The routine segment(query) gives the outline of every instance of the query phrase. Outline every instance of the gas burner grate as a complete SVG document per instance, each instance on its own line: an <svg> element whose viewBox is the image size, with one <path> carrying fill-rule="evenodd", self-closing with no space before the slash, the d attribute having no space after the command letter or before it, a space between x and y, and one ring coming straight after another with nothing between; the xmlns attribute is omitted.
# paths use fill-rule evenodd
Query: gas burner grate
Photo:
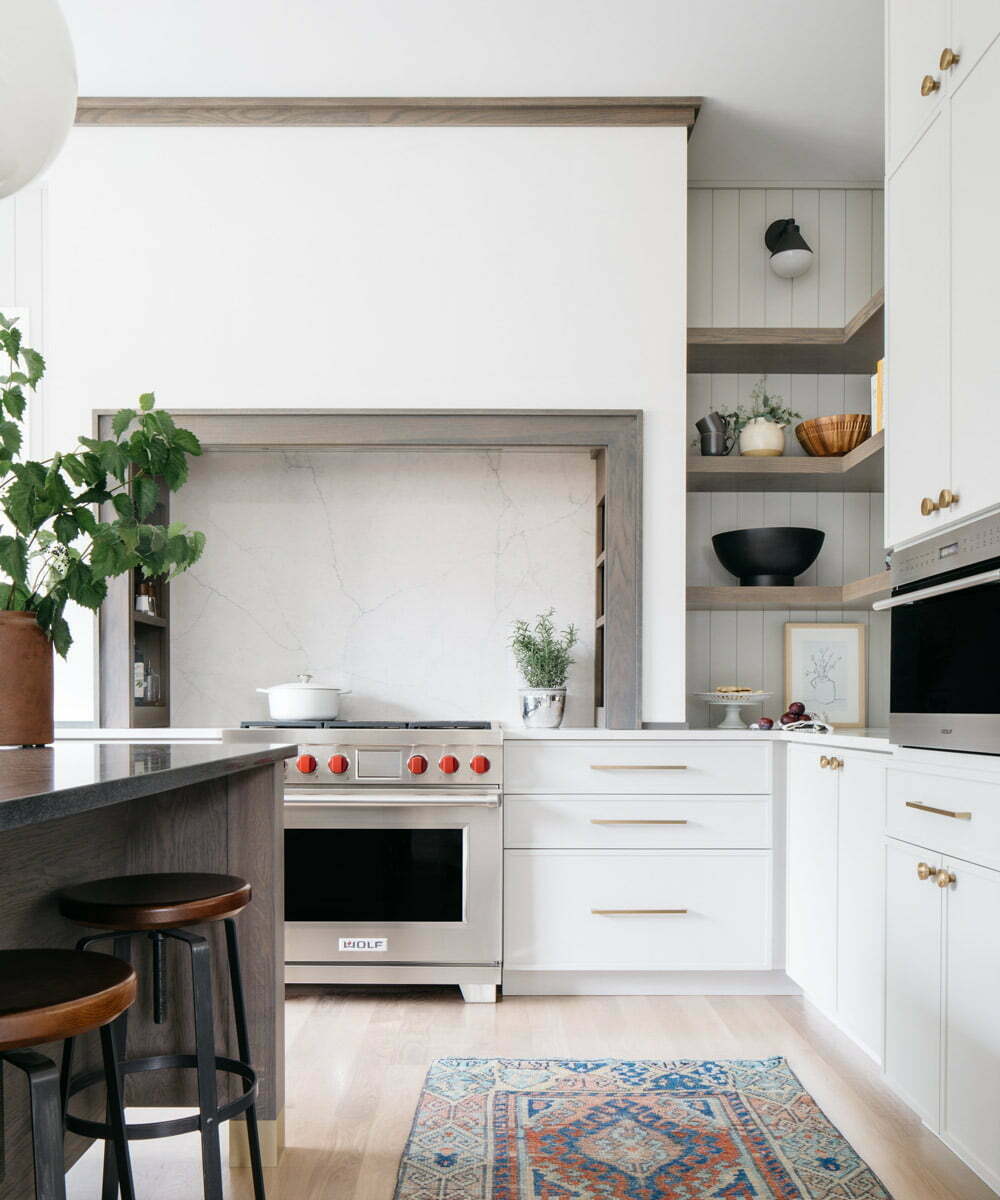
<svg viewBox="0 0 1000 1200"><path fill-rule="evenodd" d="M490 721L365 721L330 719L304 719L300 720L260 720L242 721L239 726L244 729L259 728L288 729L337 729L438 730L488 730L492 728Z"/></svg>

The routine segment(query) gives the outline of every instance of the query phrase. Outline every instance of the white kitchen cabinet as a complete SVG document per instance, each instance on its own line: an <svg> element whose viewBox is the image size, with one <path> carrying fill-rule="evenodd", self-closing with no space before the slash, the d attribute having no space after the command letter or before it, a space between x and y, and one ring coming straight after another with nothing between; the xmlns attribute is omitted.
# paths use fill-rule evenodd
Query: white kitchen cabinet
<svg viewBox="0 0 1000 1200"><path fill-rule="evenodd" d="M959 61L948 72L948 84L952 91L959 88L977 65L985 52L1000 33L1000 4L995 0L952 0L951 28L947 44L959 57Z"/></svg>
<svg viewBox="0 0 1000 1200"><path fill-rule="evenodd" d="M955 879L944 891L944 1027L944 1081L941 1126L944 1137L996 1188L1000 1182L1000 971L1000 872L952 858L942 864Z"/></svg>
<svg viewBox="0 0 1000 1200"><path fill-rule="evenodd" d="M786 901L787 909L786 972L818 1006L827 1011L834 1010L836 1000L837 918L837 772L820 766L820 759L835 752L808 745L789 745L787 753L787 790Z"/></svg>
<svg viewBox="0 0 1000 1200"><path fill-rule="evenodd" d="M886 106L887 132L887 162L897 164L940 106L942 89L925 96L921 94L921 81L928 74L940 81L941 75L938 65L941 50L947 43L949 24L949 0L888 0L886 32L888 47Z"/></svg>
<svg viewBox="0 0 1000 1200"><path fill-rule="evenodd" d="M884 1067L888 1079L933 1130L939 1129L942 897L933 875L926 874L927 866L938 870L942 864L931 850L889 840L886 846L885 890L886 894L885 1023Z"/></svg>
<svg viewBox="0 0 1000 1200"><path fill-rule="evenodd" d="M1000 139L996 136L1000 115L1000 42L995 42L951 102L951 257L952 261L951 358L952 489L961 497L955 513L972 513L1000 501L996 464L995 426L997 397L1000 393L1000 359L997 354L997 337L1000 326L1000 243L995 235L997 197L1000 192ZM992 0L991 8L1000 15L1000 0Z"/></svg>
<svg viewBox="0 0 1000 1200"><path fill-rule="evenodd" d="M878 1061L882 1059L883 1027L883 836L885 820L886 769L883 757L863 754L841 754L845 766L838 770L837 893L838 900L836 1008L838 1023Z"/></svg>
<svg viewBox="0 0 1000 1200"><path fill-rule="evenodd" d="M949 403L949 282L951 275L949 243L948 114L944 113L932 125L886 185L887 254L886 259L886 367L887 409L886 436L886 541L889 546L936 531L951 510L924 515L920 509L924 498L936 499L942 489L951 488L951 423Z"/></svg>

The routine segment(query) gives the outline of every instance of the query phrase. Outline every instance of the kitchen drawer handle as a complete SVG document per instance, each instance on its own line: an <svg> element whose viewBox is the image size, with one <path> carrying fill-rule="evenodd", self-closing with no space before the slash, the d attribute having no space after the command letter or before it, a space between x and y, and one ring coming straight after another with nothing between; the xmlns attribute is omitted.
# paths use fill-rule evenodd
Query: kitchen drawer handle
<svg viewBox="0 0 1000 1200"><path fill-rule="evenodd" d="M685 908L643 909L599 909L591 908L591 915L611 916L624 915L686 915L689 911Z"/></svg>
<svg viewBox="0 0 1000 1200"><path fill-rule="evenodd" d="M649 771L672 770L683 770L688 769L686 764L591 764L589 769L600 771Z"/></svg>
<svg viewBox="0 0 1000 1200"><path fill-rule="evenodd" d="M964 812L948 810L927 805L913 801L906 801L905 806L918 811L939 815L950 818L962 820L971 820L972 816L971 812Z"/></svg>
<svg viewBox="0 0 1000 1200"><path fill-rule="evenodd" d="M635 825L684 825L688 824L688 819L590 819L592 824L601 826L620 825L630 826Z"/></svg>

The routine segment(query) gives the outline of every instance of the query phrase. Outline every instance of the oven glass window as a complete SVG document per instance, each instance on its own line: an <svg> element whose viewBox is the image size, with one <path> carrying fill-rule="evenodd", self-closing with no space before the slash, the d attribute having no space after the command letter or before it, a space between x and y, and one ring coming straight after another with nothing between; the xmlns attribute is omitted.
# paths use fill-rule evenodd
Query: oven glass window
<svg viewBox="0 0 1000 1200"><path fill-rule="evenodd" d="M463 920L464 836L463 829L346 829L290 829L285 831L285 916L288 921L349 922L458 922Z"/></svg>
<svg viewBox="0 0 1000 1200"><path fill-rule="evenodd" d="M996 713L996 681L1000 672L1000 586L993 584L969 588L894 609L892 614L891 705L893 713L965 714Z"/></svg>

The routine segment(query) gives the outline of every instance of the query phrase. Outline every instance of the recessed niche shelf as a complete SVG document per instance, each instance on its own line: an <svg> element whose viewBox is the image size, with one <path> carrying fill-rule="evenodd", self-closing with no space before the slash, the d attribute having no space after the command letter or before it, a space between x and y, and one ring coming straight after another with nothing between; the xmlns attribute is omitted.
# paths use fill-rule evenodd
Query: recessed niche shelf
<svg viewBox="0 0 1000 1200"><path fill-rule="evenodd" d="M797 492L882 492L884 488L884 430L874 435L844 457L783 456L767 458L731 456L690 456L687 468L688 492L751 492L764 491Z"/></svg>
<svg viewBox="0 0 1000 1200"><path fill-rule="evenodd" d="M721 586L687 587L687 608L692 611L707 610L837 610L866 608L875 600L888 596L890 592L890 573L882 572L873 576L836 586L757 587Z"/></svg>
<svg viewBox="0 0 1000 1200"><path fill-rule="evenodd" d="M751 373L872 374L879 359L883 357L884 337L884 297L880 289L844 327L790 328L764 327L693 327L688 329L688 356L687 369L689 373Z"/></svg>

